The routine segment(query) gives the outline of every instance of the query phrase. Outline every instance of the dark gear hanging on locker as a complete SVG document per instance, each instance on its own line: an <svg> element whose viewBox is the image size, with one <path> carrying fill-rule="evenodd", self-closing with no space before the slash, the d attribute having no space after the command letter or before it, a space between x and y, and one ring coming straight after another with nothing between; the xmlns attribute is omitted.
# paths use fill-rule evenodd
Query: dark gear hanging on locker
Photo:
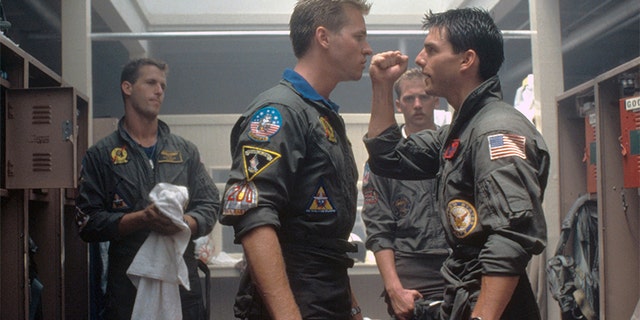
<svg viewBox="0 0 640 320"><path fill-rule="evenodd" d="M581 319L594 320L599 318L599 307L598 244L597 227L598 223L597 212L597 201L589 199L589 194L585 194L577 199L569 211L562 224L560 238L555 255L547 261L547 271L550 288L553 298L559 302L563 320ZM565 252L566 243L572 243L571 251Z"/></svg>

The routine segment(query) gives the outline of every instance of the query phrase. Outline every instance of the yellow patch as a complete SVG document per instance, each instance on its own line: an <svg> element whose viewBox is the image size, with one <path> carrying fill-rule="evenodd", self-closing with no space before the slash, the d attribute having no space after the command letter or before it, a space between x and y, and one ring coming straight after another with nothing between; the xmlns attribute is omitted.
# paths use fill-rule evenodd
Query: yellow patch
<svg viewBox="0 0 640 320"><path fill-rule="evenodd" d="M245 175L248 181L250 181L261 172L263 171L282 156L278 153L265 149L248 146L243 146L242 150L243 161L244 165Z"/></svg>
<svg viewBox="0 0 640 320"><path fill-rule="evenodd" d="M111 152L111 158L113 163L116 164L124 164L128 162L128 154L125 147L116 147L118 148L114 148Z"/></svg>
<svg viewBox="0 0 640 320"><path fill-rule="evenodd" d="M327 138L330 142L334 143L338 142L335 136L335 132L331 125L330 124L327 117L320 117L319 119L321 124L323 127Z"/></svg>
<svg viewBox="0 0 640 320"><path fill-rule="evenodd" d="M325 190L324 185L320 184L314 195L312 197L310 201L306 210L307 213L335 213L336 211L330 199Z"/></svg>

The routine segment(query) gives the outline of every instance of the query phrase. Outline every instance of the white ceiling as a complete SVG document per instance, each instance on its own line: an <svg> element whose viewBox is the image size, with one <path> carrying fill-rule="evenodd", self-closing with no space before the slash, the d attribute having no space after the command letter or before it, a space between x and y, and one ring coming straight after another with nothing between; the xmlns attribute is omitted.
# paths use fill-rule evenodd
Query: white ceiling
<svg viewBox="0 0 640 320"><path fill-rule="evenodd" d="M118 87L120 67L132 56L150 55L167 61L171 68L170 85L164 113L224 113L241 111L256 94L275 83L280 77L283 69L296 64L287 34L289 16L296 0L92 0L93 86L94 114L100 116L119 116L122 111ZM559 0L563 62L564 88L570 88L640 55L640 0ZM420 49L424 34L421 29L422 16L427 10L440 11L460 7L480 7L488 9L502 31L517 31L529 34L529 2L546 0L370 0L373 4L371 12L366 18L370 43L375 52L399 49L414 57ZM13 25L7 35L28 52L56 72L61 73L61 0L21 0L2 2L7 19ZM511 100L522 80L531 70L531 47L528 37L505 37L505 62L500 73L506 101ZM339 84L332 96L343 107L344 112L368 112L369 85L366 75L362 81ZM254 35L232 36L236 31L248 31ZM278 31L273 33L257 36L258 31ZM189 33L206 34L189 37Z"/></svg>
<svg viewBox="0 0 640 320"><path fill-rule="evenodd" d="M238 0L232 1L212 0L199 0L189 1L189 6L173 0L138 0L137 2L148 23L149 30L161 29L177 26L181 27L211 25L233 25L237 26L250 25L287 25L289 21L289 16L296 2L295 0ZM441 11L461 5L465 1L458 0L415 1L399 0L375 1L367 20L368 25L384 24L389 25L404 25L409 24L413 26L420 20L425 10ZM476 0L467 2L475 6L480 6L490 9L498 0Z"/></svg>
<svg viewBox="0 0 640 320"><path fill-rule="evenodd" d="M131 4L137 8L138 19L145 22L144 30L131 30L135 31L153 31L207 29L233 26L237 28L245 28L249 26L286 26L296 0L238 0L232 1L210 0L192 0L187 2L171 0L137 0L133 1L113 0L103 0L101 6L110 5L118 11L123 8L131 13L130 8ZM425 1L385 0L383 1L374 1L370 13L367 17L367 23L371 26L411 26L411 28L419 28L423 14L429 10L436 12L463 6L472 6L485 8L499 15L499 0L435 0Z"/></svg>

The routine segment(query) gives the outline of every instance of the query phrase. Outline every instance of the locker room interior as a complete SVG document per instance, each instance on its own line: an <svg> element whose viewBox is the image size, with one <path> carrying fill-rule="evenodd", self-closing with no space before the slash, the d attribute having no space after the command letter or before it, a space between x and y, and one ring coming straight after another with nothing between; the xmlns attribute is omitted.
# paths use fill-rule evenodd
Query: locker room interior
<svg viewBox="0 0 640 320"><path fill-rule="evenodd" d="M111 0L89 1L49 0L0 1L1 142L0 210L0 319L29 319L29 261L37 262L45 289L42 299L46 319L89 319L88 246L78 238L73 219L74 198L81 157L91 144L112 131L123 112L119 86L120 69L130 57L151 56L169 63L168 88L160 117L178 134L194 142L218 187L222 190L230 164L228 135L238 116L256 95L276 84L284 69L295 63L288 35L288 18L296 0L226 1ZM368 40L374 52L399 49L407 53L412 61L420 50L425 34L420 25L425 12L472 6L488 9L504 33L506 60L499 73L506 102L517 103L524 85L534 82L530 106L537 126L544 136L552 154L552 168L544 201L548 235L547 250L532 260L530 274L544 319L560 319L560 308L549 292L545 269L546 261L553 256L565 217L576 199L585 194L598 202L599 319L628 319L640 312L637 308L640 296L640 115L640 2L633 0L564 0L556 2L540 0L450 0L428 1L375 0L367 18ZM209 264L211 289L211 319L232 319L232 306L239 274L232 264L242 256L241 247L232 243L232 228L217 225L210 237L214 254L220 259ZM366 69L361 81L340 83L330 98L340 104L362 178L362 168L367 156L361 140L367 129L371 86ZM387 319L386 306L380 295L383 286L371 253L363 254L350 272L365 318ZM53 121L64 125L35 132L20 109L22 102L54 105ZM25 165L36 150L24 146L35 140L53 150L47 170L35 172ZM437 120L446 123L449 109L443 102ZM360 218L352 232L363 239L366 235ZM30 255L29 238L39 245L38 252ZM63 135L59 145L46 137Z"/></svg>

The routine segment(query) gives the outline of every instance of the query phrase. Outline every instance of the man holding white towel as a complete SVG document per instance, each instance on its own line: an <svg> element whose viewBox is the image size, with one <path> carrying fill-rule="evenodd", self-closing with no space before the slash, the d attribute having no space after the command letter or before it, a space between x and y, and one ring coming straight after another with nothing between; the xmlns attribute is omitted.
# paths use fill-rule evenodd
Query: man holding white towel
<svg viewBox="0 0 640 320"><path fill-rule="evenodd" d="M211 232L219 213L219 195L214 183L202 164L197 147L192 143L171 133L168 125L158 119L166 88L167 64L153 59L143 58L130 61L122 70L121 85L125 115L120 119L117 130L91 147L84 157L77 201L76 219L81 239L90 242L110 241L105 310L105 319L130 319L136 298L136 288L129 278L126 272L141 246L152 232L169 237L182 229L167 216L162 214L149 198L150 191L160 182L187 187L189 200L184 209L183 219L190 229L192 240ZM180 285L180 293L183 319L204 319L204 307L193 242L189 241L183 256L189 273L190 291Z"/></svg>

